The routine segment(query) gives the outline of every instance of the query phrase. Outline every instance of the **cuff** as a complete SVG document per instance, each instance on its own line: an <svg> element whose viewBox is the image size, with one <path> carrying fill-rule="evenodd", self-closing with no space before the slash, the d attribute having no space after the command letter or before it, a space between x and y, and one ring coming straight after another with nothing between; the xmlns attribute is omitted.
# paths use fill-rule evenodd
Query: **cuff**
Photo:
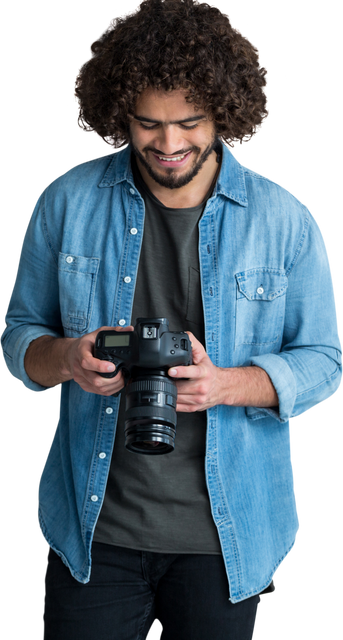
<svg viewBox="0 0 343 640"><path fill-rule="evenodd" d="M29 332L26 327L26 330L20 333L14 341L9 340L6 353L2 344L2 352L1 356L5 370L10 377L21 385L25 391L37 395L41 395L58 388L58 386L54 387L44 387L31 379L27 374L24 365L25 354L31 342L42 336L51 336L54 338L61 338L61 334L52 331L32 328Z"/></svg>
<svg viewBox="0 0 343 640"><path fill-rule="evenodd" d="M265 370L270 378L278 396L279 404L278 411L269 408L253 407L246 407L246 415L251 419L255 420L267 417L272 417L282 423L287 422L291 417L296 398L296 382L292 371L290 367L280 355L272 354L265 354L265 355L253 357L246 361L243 366L257 366Z"/></svg>

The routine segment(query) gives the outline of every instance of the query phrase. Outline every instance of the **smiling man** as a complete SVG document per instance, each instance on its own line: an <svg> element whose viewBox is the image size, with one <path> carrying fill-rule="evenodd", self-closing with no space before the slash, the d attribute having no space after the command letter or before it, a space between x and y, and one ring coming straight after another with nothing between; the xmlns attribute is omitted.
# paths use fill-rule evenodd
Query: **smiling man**
<svg viewBox="0 0 343 640"><path fill-rule="evenodd" d="M178 203L182 207L200 204L204 198L218 170L215 151L218 141L215 127L204 112L200 115L192 104L186 102L187 92L183 90L175 90L171 93L150 88L144 91L137 99L135 115L130 127L130 136L132 147L137 159L140 172L149 189L165 204ZM182 189L183 191L169 192L174 189ZM177 113L178 119L174 120Z"/></svg>
<svg viewBox="0 0 343 640"><path fill-rule="evenodd" d="M251 640L260 593L273 592L273 573L294 543L298 526L289 449L289 419L328 397L340 384L341 362L330 273L321 234L307 209L282 188L238 164L225 144L251 137L266 116L265 75L253 46L231 27L228 18L215 8L188 0L145 0L136 13L117 20L92 47L93 57L81 69L76 85L81 125L123 150L72 169L49 186L40 197L27 232L2 344L9 370L36 392L62 383L60 420L40 484L39 519L50 548L46 579L45 640L143 640L156 617L163 623L162 640ZM164 367L165 387L157 389L150 377L148 389L135 380L135 399L145 409L141 417L148 426L163 396L166 410L177 412L175 449L163 456L156 440L144 439L144 456L125 448L125 408L123 372L113 364L93 357L97 331L108 328L132 331L137 318L151 318L157 333L161 318L168 318L170 332L188 332L192 345L192 364ZM119 349L130 343L130 334L113 338ZM172 379L178 392L176 404L172 395Z"/></svg>

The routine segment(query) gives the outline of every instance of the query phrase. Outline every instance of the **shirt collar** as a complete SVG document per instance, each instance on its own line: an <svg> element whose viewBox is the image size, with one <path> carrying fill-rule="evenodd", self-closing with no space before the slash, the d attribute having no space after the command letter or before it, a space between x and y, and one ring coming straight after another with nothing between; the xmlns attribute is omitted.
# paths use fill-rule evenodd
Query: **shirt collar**
<svg viewBox="0 0 343 640"><path fill-rule="evenodd" d="M220 171L213 193L212 197L222 195L232 200L245 207L248 205L244 174L244 169L234 157L226 146L222 143L222 162ZM124 149L114 154L110 163L101 181L98 186L101 188L108 187L112 187L122 182L126 182L135 187L131 166L131 144Z"/></svg>

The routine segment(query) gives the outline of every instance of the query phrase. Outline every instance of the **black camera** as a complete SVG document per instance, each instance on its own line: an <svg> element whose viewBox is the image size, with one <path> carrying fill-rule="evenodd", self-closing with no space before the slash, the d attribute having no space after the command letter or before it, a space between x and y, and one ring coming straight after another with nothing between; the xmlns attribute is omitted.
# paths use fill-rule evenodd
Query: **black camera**
<svg viewBox="0 0 343 640"><path fill-rule="evenodd" d="M125 383L125 447L131 451L151 455L170 453L174 448L177 417L176 412L177 391L175 382L166 373L171 366L192 364L191 344L187 332L170 332L167 318L137 318L134 331L103 330L98 333L95 342L94 357L115 363L116 368L114 372L100 375L109 378L115 377L119 371L123 372Z"/></svg>

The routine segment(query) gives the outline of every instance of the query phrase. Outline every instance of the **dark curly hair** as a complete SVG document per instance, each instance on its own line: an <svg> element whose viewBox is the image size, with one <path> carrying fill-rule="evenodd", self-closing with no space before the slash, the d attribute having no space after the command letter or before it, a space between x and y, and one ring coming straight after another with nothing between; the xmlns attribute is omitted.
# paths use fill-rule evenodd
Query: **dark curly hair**
<svg viewBox="0 0 343 640"><path fill-rule="evenodd" d="M76 82L76 95L80 104L79 125L86 130L94 130L107 142L118 148L129 142L129 124L133 117L137 98L148 87L169 91L181 88L187 92L186 100L203 109L215 124L217 135L229 144L236 140L250 139L267 114L264 91L266 70L259 67L258 52L247 39L231 27L228 17L222 14L217 8L191 0L144 0L136 12L123 18L115 19L108 30L91 47L93 56L81 69Z"/></svg>

